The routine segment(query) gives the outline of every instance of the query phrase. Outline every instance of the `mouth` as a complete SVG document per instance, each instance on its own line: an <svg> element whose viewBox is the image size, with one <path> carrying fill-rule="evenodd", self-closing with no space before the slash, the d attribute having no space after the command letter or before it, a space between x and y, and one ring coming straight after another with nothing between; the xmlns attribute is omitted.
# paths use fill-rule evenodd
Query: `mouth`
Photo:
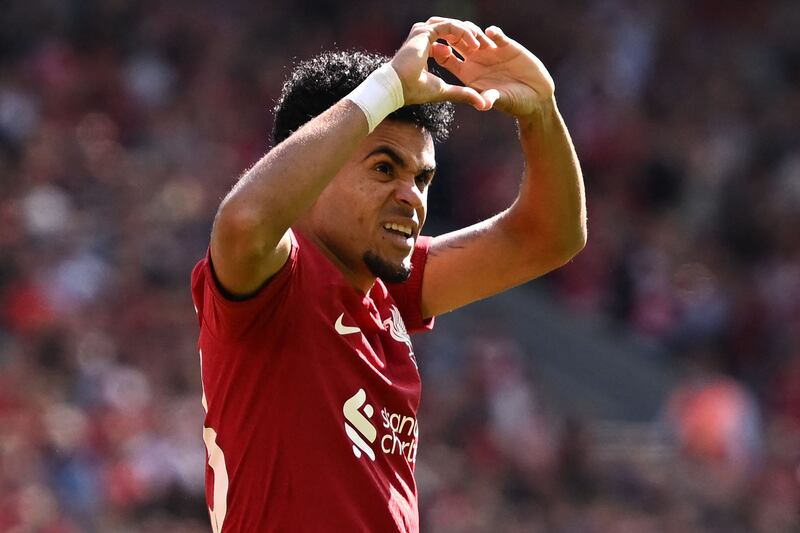
<svg viewBox="0 0 800 533"><path fill-rule="evenodd" d="M413 230L412 226L408 225L395 223L391 223L387 222L383 226L385 230L407 237L411 237L413 234Z"/></svg>
<svg viewBox="0 0 800 533"><path fill-rule="evenodd" d="M415 229L413 224L392 222L385 222L382 227L388 236L389 240L401 247L405 248L409 248L413 247L414 241L413 237Z"/></svg>

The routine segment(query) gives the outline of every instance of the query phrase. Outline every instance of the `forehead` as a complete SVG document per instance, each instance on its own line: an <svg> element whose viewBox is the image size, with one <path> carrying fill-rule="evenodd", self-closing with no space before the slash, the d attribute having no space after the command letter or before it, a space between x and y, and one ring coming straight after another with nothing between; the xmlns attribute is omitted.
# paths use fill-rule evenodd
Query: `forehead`
<svg viewBox="0 0 800 533"><path fill-rule="evenodd" d="M377 126L373 132L363 140L358 150L361 160L380 147L389 147L401 155L408 165L416 169L435 167L435 151L432 137L429 132L411 123L389 120L385 120Z"/></svg>

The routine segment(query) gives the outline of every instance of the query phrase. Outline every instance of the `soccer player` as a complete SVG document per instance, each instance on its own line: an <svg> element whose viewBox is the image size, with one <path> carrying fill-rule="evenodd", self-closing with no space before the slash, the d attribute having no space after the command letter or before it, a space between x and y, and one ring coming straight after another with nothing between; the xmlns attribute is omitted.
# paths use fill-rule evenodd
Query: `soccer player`
<svg viewBox="0 0 800 533"><path fill-rule="evenodd" d="M408 332L432 328L433 317L524 282L564 264L584 246L586 237L583 183L578 161L554 99L554 83L541 61L495 26L482 30L471 22L435 17L413 26L408 38L392 59L364 53L326 53L300 64L288 78L276 109L274 139L277 144L243 176L219 206L207 255L192 271L192 291L200 325L199 347L206 414L204 436L208 457L206 496L214 532L418 532L419 525L414 468L418 447L417 409L420 397L420 377ZM426 217L427 194L436 166L433 141L445 138L452 113L452 101L486 111L495 108L516 118L526 166L518 197L507 210L474 226L434 238L419 235ZM429 57L458 77L465 86L449 85L426 69Z"/></svg>

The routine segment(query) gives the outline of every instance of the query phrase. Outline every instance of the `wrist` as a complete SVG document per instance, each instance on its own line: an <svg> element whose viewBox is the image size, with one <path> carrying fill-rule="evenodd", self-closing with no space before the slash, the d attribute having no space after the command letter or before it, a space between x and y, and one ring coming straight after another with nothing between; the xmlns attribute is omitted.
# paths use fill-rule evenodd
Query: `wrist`
<svg viewBox="0 0 800 533"><path fill-rule="evenodd" d="M521 131L532 128L540 128L548 123L550 120L559 116L559 112L556 104L555 97L551 96L539 102L537 106L531 111L527 113L515 116Z"/></svg>
<svg viewBox="0 0 800 533"><path fill-rule="evenodd" d="M357 105L365 115L370 133L390 114L404 105L403 87L399 77L390 63L385 63L373 72L357 87L344 97Z"/></svg>

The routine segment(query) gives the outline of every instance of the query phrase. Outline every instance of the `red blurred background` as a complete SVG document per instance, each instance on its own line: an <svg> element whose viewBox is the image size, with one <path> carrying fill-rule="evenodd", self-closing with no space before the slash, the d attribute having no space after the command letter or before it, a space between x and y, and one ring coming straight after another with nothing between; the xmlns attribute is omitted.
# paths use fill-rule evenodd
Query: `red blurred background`
<svg viewBox="0 0 800 533"><path fill-rule="evenodd" d="M416 338L424 383L418 473L423 532L787 532L800 530L800 110L800 7L795 0L734 3L716 0L680 1L441 2L228 1L32 0L4 6L0 15L0 530L18 533L209 531L202 484L204 458L196 325L189 294L189 271L205 250L215 209L236 178L268 148L272 106L291 61L328 48L363 48L392 54L413 23L436 13L499 26L538 55L556 77L556 94L583 164L588 196L589 245L569 266L500 300L441 318L438 332ZM432 193L429 233L443 232L493 214L513 200L521 169L513 122L498 114L483 114L459 108L455 133L436 153L440 168Z"/></svg>

